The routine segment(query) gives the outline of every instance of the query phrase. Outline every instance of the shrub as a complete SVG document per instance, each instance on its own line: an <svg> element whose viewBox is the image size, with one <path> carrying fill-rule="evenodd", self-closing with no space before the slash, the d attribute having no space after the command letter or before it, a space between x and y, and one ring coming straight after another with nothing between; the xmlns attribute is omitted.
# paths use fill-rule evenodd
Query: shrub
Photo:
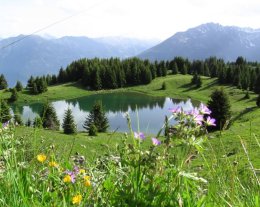
<svg viewBox="0 0 260 207"><path fill-rule="evenodd" d="M162 84L161 90L166 90L166 83L164 81Z"/></svg>
<svg viewBox="0 0 260 207"><path fill-rule="evenodd" d="M250 99L250 96L248 91L246 91L244 98L245 99Z"/></svg>

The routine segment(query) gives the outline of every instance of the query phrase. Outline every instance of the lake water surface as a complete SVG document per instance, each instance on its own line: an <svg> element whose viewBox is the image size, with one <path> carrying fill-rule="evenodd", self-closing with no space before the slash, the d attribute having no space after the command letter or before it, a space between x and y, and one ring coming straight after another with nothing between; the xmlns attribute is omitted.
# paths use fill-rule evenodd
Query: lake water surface
<svg viewBox="0 0 260 207"><path fill-rule="evenodd" d="M148 96L143 94L123 92L121 93L110 93L93 95L75 99L58 101L52 102L61 124L64 116L64 112L68 107L72 110L79 132L84 130L82 126L92 107L95 101L102 101L103 106L109 121L110 126L109 131L113 131L116 130L122 132L128 132L128 127L126 119L126 113L130 114L133 130L138 131L138 122L139 124L140 131L154 134L158 132L162 126L166 116L170 116L171 114L168 109L174 107L181 106L185 110L189 110L198 105L200 103L191 101L190 99L186 100L178 100L170 98ZM39 114L42 109L43 103L34 103L32 104L24 104L23 106L15 105L11 106L13 111L18 111L22 116L23 121L26 122L28 119L33 120L37 114Z"/></svg>

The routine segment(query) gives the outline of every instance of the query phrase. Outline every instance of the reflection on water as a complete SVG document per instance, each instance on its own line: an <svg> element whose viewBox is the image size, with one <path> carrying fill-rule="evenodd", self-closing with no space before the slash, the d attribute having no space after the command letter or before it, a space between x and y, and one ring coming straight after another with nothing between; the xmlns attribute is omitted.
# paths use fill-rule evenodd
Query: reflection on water
<svg viewBox="0 0 260 207"><path fill-rule="evenodd" d="M72 111L79 131L84 130L82 126L92 107L95 101L102 101L104 109L109 120L110 127L109 131L117 130L123 132L129 131L128 130L126 119L126 112L131 116L133 130L137 131L139 121L140 131L151 133L157 133L163 124L166 115L170 116L169 108L180 106L185 110L189 110L198 105L198 103L194 103L189 99L185 101L168 98L146 96L146 95L135 93L111 93L109 94L99 94L70 100L56 101L52 103L57 113L57 115L61 123L64 115L64 111L69 107ZM13 105L12 110L20 113L24 122L30 118L32 121L38 113L39 114L42 109L43 103L33 103L35 104L23 105Z"/></svg>

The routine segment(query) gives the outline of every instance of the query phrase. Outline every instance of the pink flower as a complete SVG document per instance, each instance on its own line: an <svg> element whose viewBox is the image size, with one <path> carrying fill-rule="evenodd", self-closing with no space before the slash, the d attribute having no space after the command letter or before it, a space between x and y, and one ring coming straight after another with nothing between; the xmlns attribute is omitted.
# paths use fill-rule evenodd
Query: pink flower
<svg viewBox="0 0 260 207"><path fill-rule="evenodd" d="M152 138L152 142L154 146L157 146L161 144L161 141L156 138Z"/></svg>
<svg viewBox="0 0 260 207"><path fill-rule="evenodd" d="M205 122L207 126L216 126L215 122L217 121L215 119L210 117L211 116L208 116L206 122Z"/></svg>
<svg viewBox="0 0 260 207"><path fill-rule="evenodd" d="M175 114L180 113L182 110L183 109L179 106L175 108L169 108L169 111Z"/></svg>
<svg viewBox="0 0 260 207"><path fill-rule="evenodd" d="M207 115L211 114L211 110L205 105L202 103L201 102L199 109L200 113L203 114L209 114Z"/></svg>
<svg viewBox="0 0 260 207"><path fill-rule="evenodd" d="M134 132L134 137L137 139L144 140L145 138L144 134L141 132Z"/></svg>
<svg viewBox="0 0 260 207"><path fill-rule="evenodd" d="M204 119L203 115L196 115L198 116L194 116L194 121L197 123L195 124L202 125L202 122Z"/></svg>
<svg viewBox="0 0 260 207"><path fill-rule="evenodd" d="M189 115L191 115L195 117L198 115L199 115L199 113L198 109L194 108L186 113Z"/></svg>

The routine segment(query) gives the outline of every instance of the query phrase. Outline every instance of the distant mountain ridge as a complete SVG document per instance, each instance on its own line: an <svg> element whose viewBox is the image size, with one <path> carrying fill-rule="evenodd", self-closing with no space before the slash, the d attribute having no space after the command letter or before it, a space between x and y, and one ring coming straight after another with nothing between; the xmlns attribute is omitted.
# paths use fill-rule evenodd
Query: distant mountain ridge
<svg viewBox="0 0 260 207"><path fill-rule="evenodd" d="M226 61L235 61L238 56L242 56L251 61L260 61L260 29L243 28L232 26L223 26L219 24L211 23L207 23L194 28L189 29L184 32L179 32L157 45L145 51L137 56L143 59L158 60L168 60L172 59L177 56L185 57L191 60L198 59L203 59L207 58L211 56L215 56L219 58L222 58Z"/></svg>
<svg viewBox="0 0 260 207"><path fill-rule="evenodd" d="M74 60L82 58L107 58L114 57L125 58L134 56L158 43L157 39L148 41L128 38L113 38L111 37L105 38L71 37L67 36L60 38L45 38L35 35L33 35L4 49L0 50L0 74L3 73L11 86L18 80L19 80L25 83L31 75L56 74L61 66L65 67ZM20 36L3 39L0 40L0 48L1 48L13 42L25 37L24 35L18 35Z"/></svg>

